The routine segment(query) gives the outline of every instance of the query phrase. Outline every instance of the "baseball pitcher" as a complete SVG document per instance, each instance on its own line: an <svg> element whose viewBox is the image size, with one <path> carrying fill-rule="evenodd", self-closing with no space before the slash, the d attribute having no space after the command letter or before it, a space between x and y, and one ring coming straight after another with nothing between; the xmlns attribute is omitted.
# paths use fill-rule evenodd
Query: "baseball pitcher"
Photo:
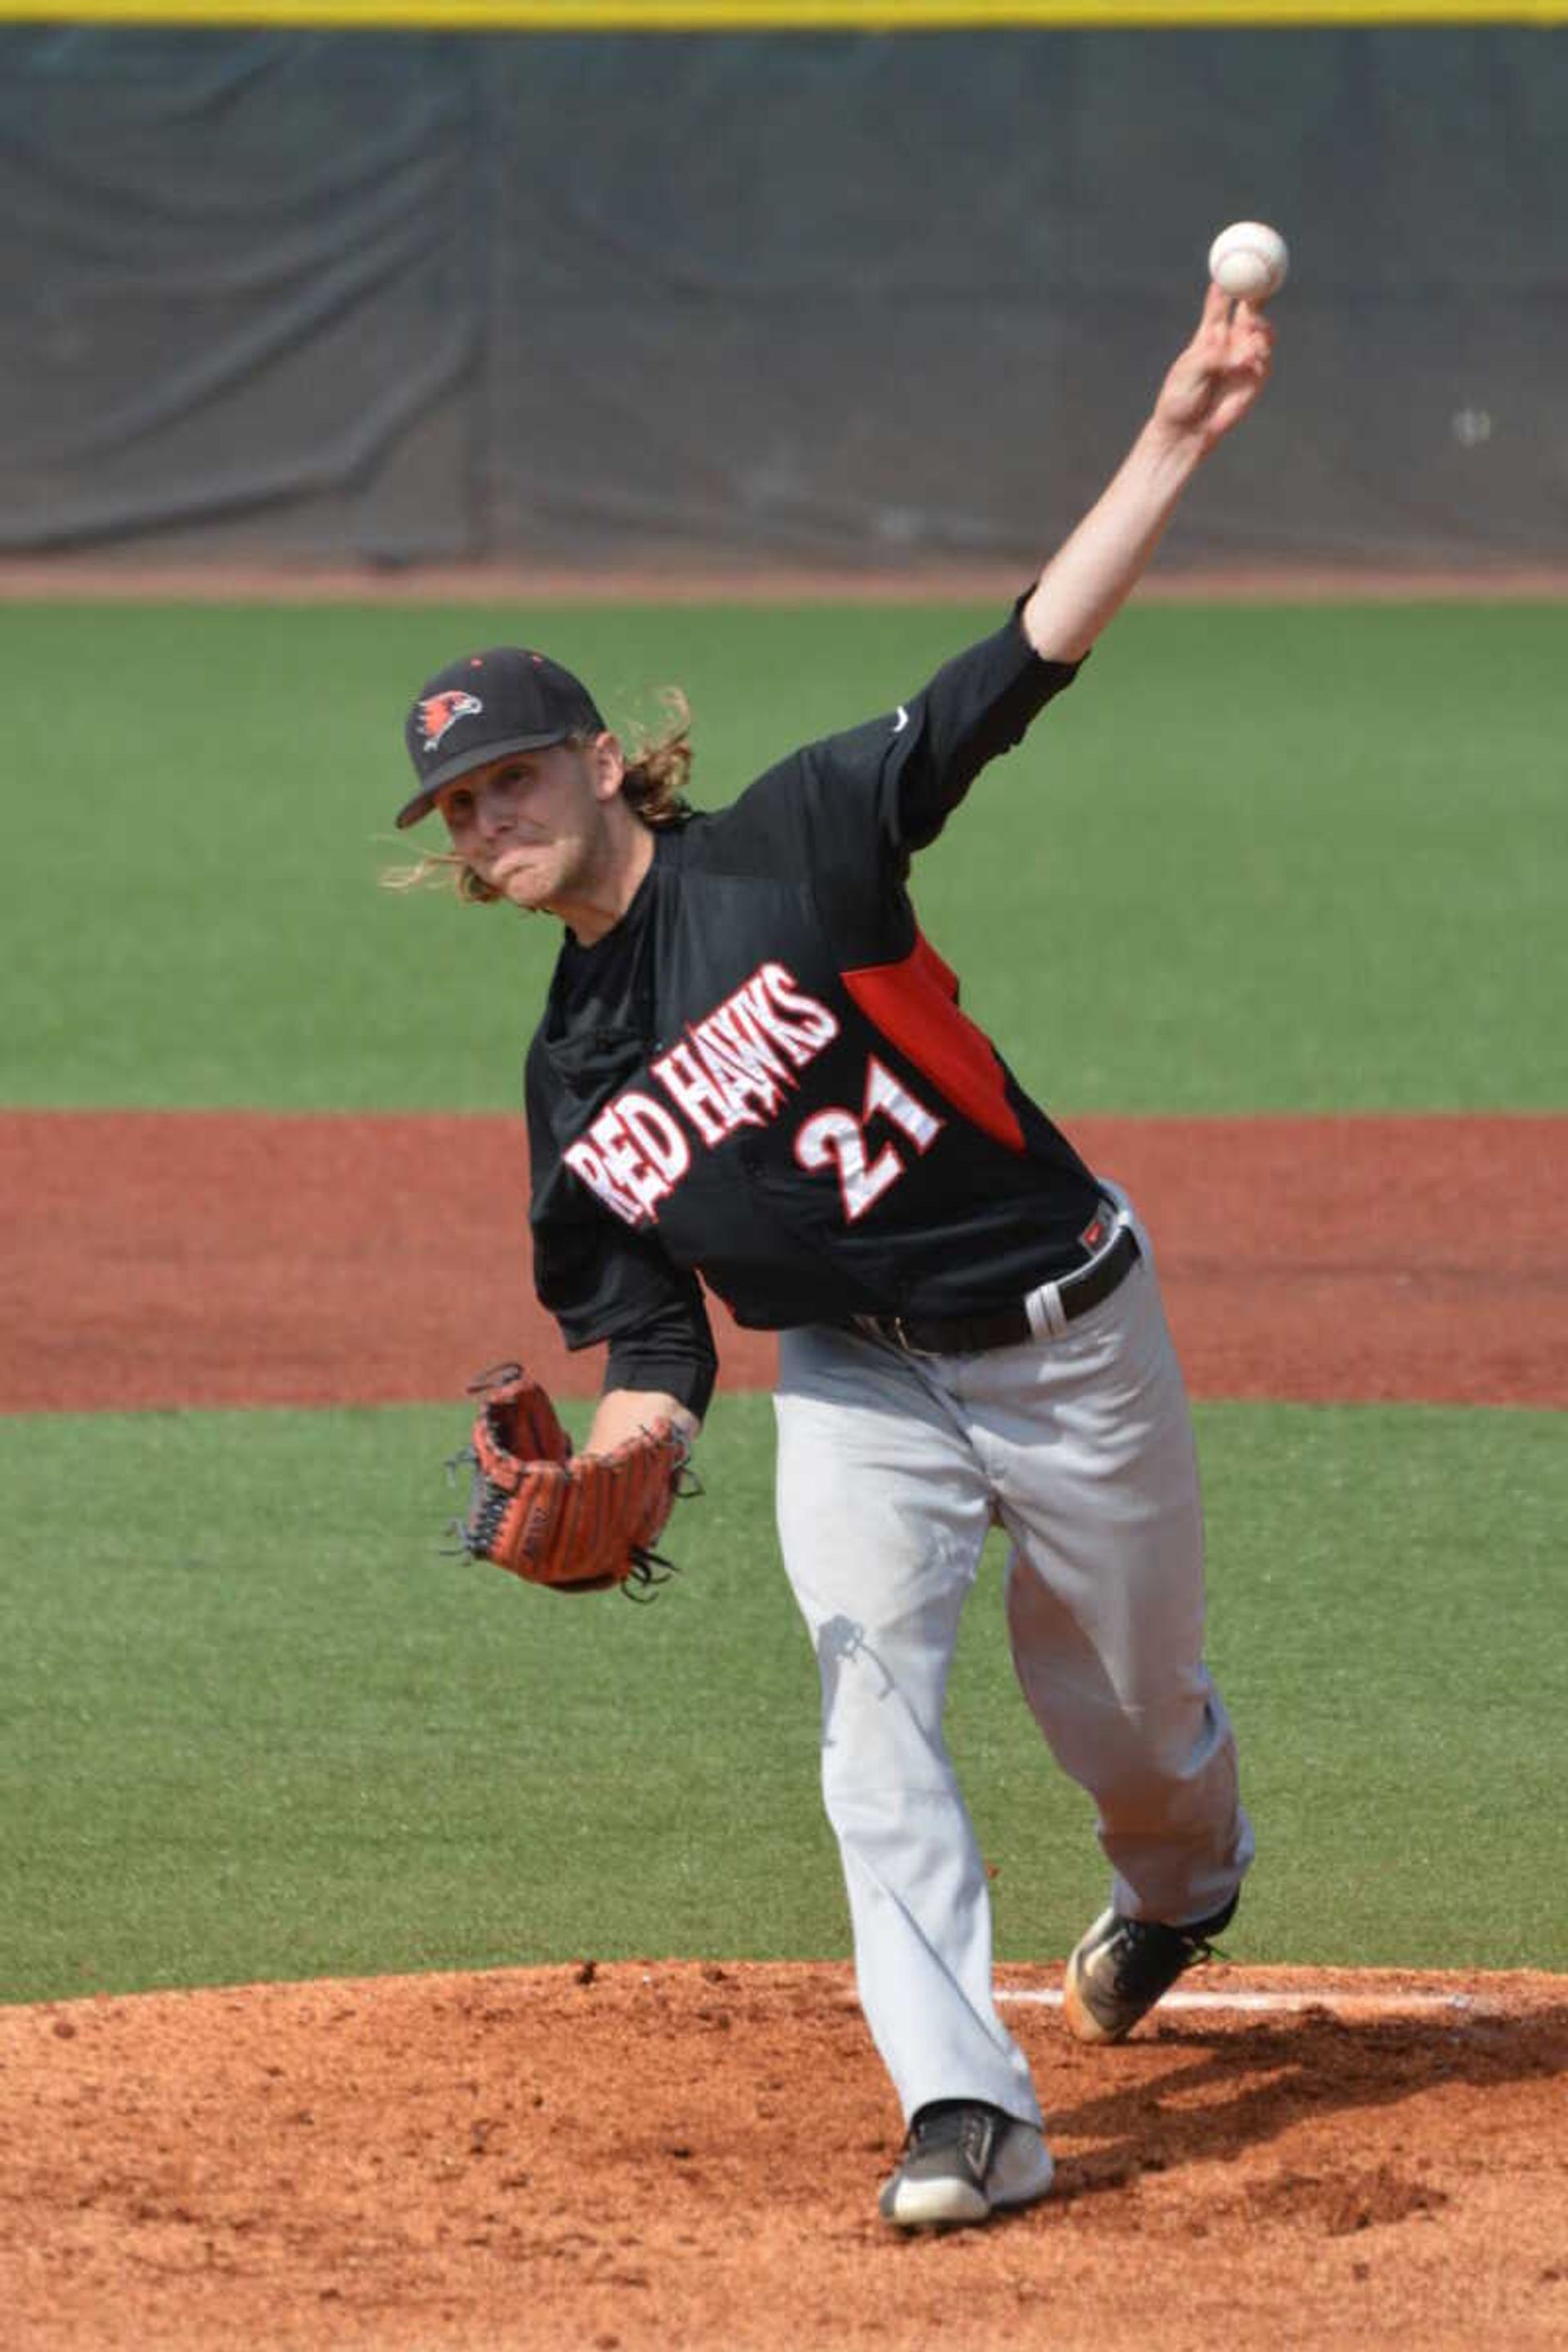
<svg viewBox="0 0 1568 2352"><path fill-rule="evenodd" d="M681 793L691 750L684 726L634 756L606 729L588 688L542 653L514 646L463 655L422 688L405 725L416 784L398 824L438 815L463 897L556 917L564 935L526 1066L535 1286L572 1347L607 1346L604 1394L577 1457L541 1391L513 1366L488 1383L476 1424L467 1546L531 1579L596 1589L658 1577L662 1531L715 1381L704 1286L744 1325L779 1332L777 1509L784 1565L821 1666L823 1795L842 1853L862 2010L900 2100L908 2137L879 2208L900 2228L970 2223L1045 2195L1053 2172L1030 2071L994 2007L987 1878L942 1738L943 1695L962 1610L994 1520L1010 1538L1005 1613L1020 1687L1055 1759L1092 1798L1110 1874L1108 1903L1068 1963L1067 2022L1089 2042L1124 2036L1230 1918L1253 1852L1230 1724L1203 1658L1203 1535L1191 1423L1146 1233L1133 1203L1029 1098L988 1036L962 1010L957 979L920 927L910 873L990 761L1009 750L1062 691L1138 581L1194 471L1256 403L1268 374L1273 330L1258 308L1213 290L1130 453L1094 507L1000 625L886 713L787 754L720 811L694 814Z"/></svg>

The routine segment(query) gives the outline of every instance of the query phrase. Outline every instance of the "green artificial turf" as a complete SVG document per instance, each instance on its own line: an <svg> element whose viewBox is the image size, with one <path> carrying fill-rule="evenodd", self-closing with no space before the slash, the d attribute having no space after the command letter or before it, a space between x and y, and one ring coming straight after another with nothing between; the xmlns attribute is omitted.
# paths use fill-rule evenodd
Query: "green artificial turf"
<svg viewBox="0 0 1568 2352"><path fill-rule="evenodd" d="M437 1465L461 1436L455 1413L422 1411L36 1418L0 1422L0 1475L9 1505L0 1655L0 1998L12 2000L153 1986L644 1955L838 1956L848 1945L835 1856L816 1808L816 1673L773 1554L769 1402L721 1399L701 1447L707 1497L680 1510L671 1533L683 1572L653 1607L549 1596L436 1553L448 1499ZM1561 1416L1509 1412L1228 1407L1199 1412L1212 1534L1213 1654L1239 1727L1261 1857L1232 1948L1257 1960L1568 1967L1568 1833L1559 1796L1568 1772L1568 1668L1561 1639L1561 1536L1568 1498ZM964 1626L949 1726L994 1880L1002 1956L1059 1958L1104 1893L1085 1801L1047 1763L1014 1688L1000 1623L1000 1554L992 1549Z"/></svg>
<svg viewBox="0 0 1568 2352"><path fill-rule="evenodd" d="M1062 1112L1562 1108L1568 1064L1548 1011L1568 990L1568 840L1561 742L1562 607L1135 607L1118 620L1076 687L986 778L915 877L928 932L965 977L965 1000L1040 1098ZM405 704L429 671L468 645L540 641L590 677L614 721L658 719L658 688L680 682L698 712L698 798L719 803L795 743L890 707L999 615L989 608L310 608L64 605L8 611L9 705L0 907L8 965L0 1100L29 1105L242 1106L285 1108L509 1108L558 932L552 923L388 896L375 877L408 854L390 818L407 788L400 730Z"/></svg>

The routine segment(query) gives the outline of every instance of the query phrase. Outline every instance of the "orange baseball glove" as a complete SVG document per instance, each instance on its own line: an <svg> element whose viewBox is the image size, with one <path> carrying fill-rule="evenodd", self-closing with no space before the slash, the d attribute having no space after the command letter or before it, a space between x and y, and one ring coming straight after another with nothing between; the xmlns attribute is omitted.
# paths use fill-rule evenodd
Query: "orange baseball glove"
<svg viewBox="0 0 1568 2352"><path fill-rule="evenodd" d="M468 1465L473 1474L467 1512L452 1528L468 1557L485 1559L524 1580L566 1592L659 1583L671 1566L652 1549L670 1516L687 1456L687 1445L663 1417L608 1454L575 1456L547 1391L515 1364L482 1376L471 1386L483 1398L468 1447L451 1465Z"/></svg>

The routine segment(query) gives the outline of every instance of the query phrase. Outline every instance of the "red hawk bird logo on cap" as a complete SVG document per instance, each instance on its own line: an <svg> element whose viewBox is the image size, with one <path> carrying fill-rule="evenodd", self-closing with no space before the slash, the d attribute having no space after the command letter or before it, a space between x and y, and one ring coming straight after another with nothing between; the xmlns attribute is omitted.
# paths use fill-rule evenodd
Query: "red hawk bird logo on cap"
<svg viewBox="0 0 1568 2352"><path fill-rule="evenodd" d="M434 751L452 726L460 719L481 713L483 706L479 698L465 691L449 689L423 698L417 706L419 729L426 752Z"/></svg>

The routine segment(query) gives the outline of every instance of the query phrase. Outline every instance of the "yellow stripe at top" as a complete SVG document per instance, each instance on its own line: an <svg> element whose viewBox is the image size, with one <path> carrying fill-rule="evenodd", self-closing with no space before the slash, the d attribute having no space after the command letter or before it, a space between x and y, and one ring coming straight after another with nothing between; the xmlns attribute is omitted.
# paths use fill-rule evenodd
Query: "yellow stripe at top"
<svg viewBox="0 0 1568 2352"><path fill-rule="evenodd" d="M462 31L653 32L763 30L955 30L1005 26L1075 28L1345 26L1358 24L1515 23L1545 26L1568 22L1568 0L0 0L0 21L92 24Z"/></svg>

